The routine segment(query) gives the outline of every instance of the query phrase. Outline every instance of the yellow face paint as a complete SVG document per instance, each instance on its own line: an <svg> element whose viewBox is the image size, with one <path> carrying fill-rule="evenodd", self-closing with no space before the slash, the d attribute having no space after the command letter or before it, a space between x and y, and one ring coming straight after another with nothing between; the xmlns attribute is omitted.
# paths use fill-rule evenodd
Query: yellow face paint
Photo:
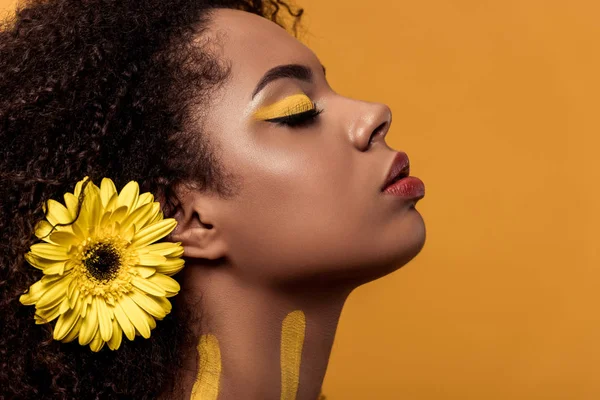
<svg viewBox="0 0 600 400"><path fill-rule="evenodd" d="M211 334L207 334L201 336L197 349L200 359L200 364L197 377L192 389L191 400L216 400L218 396L221 370L221 357L220 350L217 338Z"/></svg>
<svg viewBox="0 0 600 400"><path fill-rule="evenodd" d="M295 400L299 383L299 378L302 350L304 341L306 324L305 315L302 310L297 310L288 314L284 319L282 324L281 345L281 400Z"/></svg>
<svg viewBox="0 0 600 400"><path fill-rule="evenodd" d="M311 99L303 93L291 95L271 105L263 107L257 110L253 115L254 118L260 120L266 120L298 114L314 109L314 105Z"/></svg>

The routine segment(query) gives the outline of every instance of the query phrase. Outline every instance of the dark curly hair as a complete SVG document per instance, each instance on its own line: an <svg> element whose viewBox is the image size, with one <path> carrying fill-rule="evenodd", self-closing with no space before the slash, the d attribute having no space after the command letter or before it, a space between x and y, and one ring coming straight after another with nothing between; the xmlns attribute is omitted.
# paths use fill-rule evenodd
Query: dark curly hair
<svg viewBox="0 0 600 400"><path fill-rule="evenodd" d="M35 325L33 315L36 308L20 304L18 297L43 275L24 260L24 255L36 239L33 234L35 223L44 217L43 204L49 199L61 200L64 192L73 190L74 184L87 175L96 183L109 176L119 188L132 179L140 183L140 192L150 191L161 199L165 216L171 216L178 202L173 188L182 183L226 197L235 195L235 180L224 171L219 162L218 149L202 129L201 110L209 104L211 92L228 78L229 65L215 53L208 42L195 40L208 30L211 9L224 8L238 9L265 17L284 27L291 21L294 34L303 11L278 0L22 0L15 13L0 21L0 260L0 399L6 399L97 399L118 398L149 399L163 396L172 399L182 396L176 377L183 361L184 348L193 348L186 305L174 298L173 311L157 324L150 339L125 340L116 352L105 348L96 354L76 342L65 344L52 339L52 324Z"/></svg>

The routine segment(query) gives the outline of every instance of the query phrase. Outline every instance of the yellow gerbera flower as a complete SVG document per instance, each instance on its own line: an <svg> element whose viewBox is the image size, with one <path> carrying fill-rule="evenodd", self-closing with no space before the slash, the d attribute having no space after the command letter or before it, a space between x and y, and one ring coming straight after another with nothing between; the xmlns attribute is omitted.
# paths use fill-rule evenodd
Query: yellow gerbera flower
<svg viewBox="0 0 600 400"><path fill-rule="evenodd" d="M167 235L174 229L176 222L173 218L164 219L160 206L151 193L140 194L137 182L131 181L118 193L112 180L104 177L99 188L91 181L83 188L84 198L78 215L78 198L87 177L77 183L73 192L64 194L65 205L50 199L44 207L47 217L36 225L35 235L44 242L32 245L25 258L33 266L43 271L44 276L19 298L23 305L36 305L35 324L47 323L58 318L53 333L54 339L69 343L77 338L80 345L89 345L96 353L107 343L111 350L119 349L123 333L131 341L138 335L148 339L156 323L155 319L162 320L171 310L171 304L167 298L174 296L180 291L179 283L169 276L181 271L184 264L182 243L163 242L151 244Z"/></svg>

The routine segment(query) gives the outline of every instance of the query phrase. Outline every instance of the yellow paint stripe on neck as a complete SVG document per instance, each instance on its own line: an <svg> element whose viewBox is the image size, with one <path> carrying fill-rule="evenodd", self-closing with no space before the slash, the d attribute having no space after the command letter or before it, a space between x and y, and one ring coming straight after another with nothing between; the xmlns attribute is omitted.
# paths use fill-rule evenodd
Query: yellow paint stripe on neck
<svg viewBox="0 0 600 400"><path fill-rule="evenodd" d="M305 335L305 326L306 328L305 314L299 309L288 314L284 319L282 324L281 345L281 400L295 400L297 394L302 351Z"/></svg>
<svg viewBox="0 0 600 400"><path fill-rule="evenodd" d="M216 336L209 334L201 336L197 349L200 359L200 363L197 378L192 389L191 400L216 400L218 396L221 370L221 357L219 345Z"/></svg>

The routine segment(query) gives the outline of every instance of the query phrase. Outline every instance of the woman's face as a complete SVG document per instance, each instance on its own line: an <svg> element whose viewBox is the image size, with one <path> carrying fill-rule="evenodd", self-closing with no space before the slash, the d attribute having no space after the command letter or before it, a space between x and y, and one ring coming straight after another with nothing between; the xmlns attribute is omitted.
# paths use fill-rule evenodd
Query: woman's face
<svg viewBox="0 0 600 400"><path fill-rule="evenodd" d="M236 198L225 200L195 192L184 201L191 202L201 222L212 225L211 233L192 245L184 242L187 256L203 255L202 248L219 248L241 274L251 279L279 283L302 279L333 279L348 278L367 281L393 271L413 258L421 249L426 238L423 218L414 207L415 201L382 193L380 189L396 153L383 141L391 123L391 111L386 105L355 100L338 94L327 84L323 67L314 53L279 26L261 17L241 11L223 9L215 12L210 35L218 40L221 56L232 65L230 77L217 91L204 119L203 127L220 148L223 167L241 179L241 188ZM312 101L322 113L296 126L283 125L276 118L312 109ZM265 84L265 78L273 68L281 68L278 73Z"/></svg>

